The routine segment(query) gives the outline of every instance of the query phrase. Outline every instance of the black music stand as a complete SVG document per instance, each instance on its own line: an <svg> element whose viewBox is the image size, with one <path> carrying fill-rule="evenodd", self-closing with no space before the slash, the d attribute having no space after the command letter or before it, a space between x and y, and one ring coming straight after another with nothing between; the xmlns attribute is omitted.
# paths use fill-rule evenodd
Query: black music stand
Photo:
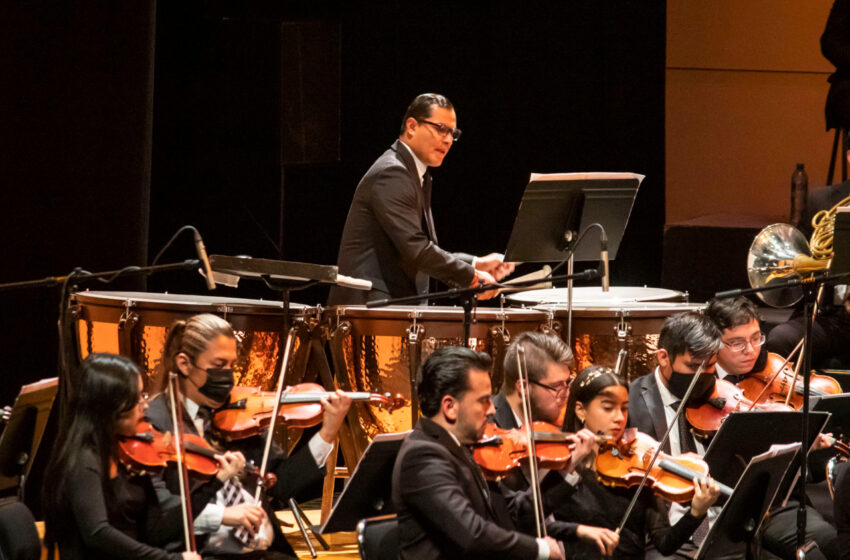
<svg viewBox="0 0 850 560"><path fill-rule="evenodd" d="M58 378L49 378L23 386L13 406L11 416L0 436L0 494L9 494L13 488L20 498L24 502L24 487L46 428L58 388Z"/></svg>
<svg viewBox="0 0 850 560"><path fill-rule="evenodd" d="M844 440L844 436L850 436L850 394L846 393L822 396L812 401L810 409L814 412L824 412L832 414L823 430L825 432L832 432L835 437L840 440Z"/></svg>
<svg viewBox="0 0 850 560"><path fill-rule="evenodd" d="M366 449L334 506L320 532L324 534L341 531L353 531L361 519L394 513L394 509L391 498L391 486L393 467L401 444L410 432L377 434Z"/></svg>
<svg viewBox="0 0 850 560"><path fill-rule="evenodd" d="M758 454L766 452L774 444L786 444L799 442L802 412L783 412L763 411L761 412L738 412L730 414L717 432L707 450L704 457L713 478L729 486L735 486L749 461ZM806 443L806 449L810 448L815 439L828 420L829 414L822 412L812 412L809 427L809 438Z"/></svg>
<svg viewBox="0 0 850 560"><path fill-rule="evenodd" d="M749 550L754 537L757 533L768 509L799 452L799 444L754 456L747 465L731 496L721 511L694 557L698 560L709 558L713 559L753 557Z"/></svg>
<svg viewBox="0 0 850 560"><path fill-rule="evenodd" d="M513 262L558 262L563 260L566 252L574 248L574 259L580 261L599 261L599 251L596 245L573 247L579 233L592 223L600 223L607 234L609 259L615 259L640 184L644 176L630 173L572 173L568 174L533 175L524 192L505 253L505 260Z"/></svg>

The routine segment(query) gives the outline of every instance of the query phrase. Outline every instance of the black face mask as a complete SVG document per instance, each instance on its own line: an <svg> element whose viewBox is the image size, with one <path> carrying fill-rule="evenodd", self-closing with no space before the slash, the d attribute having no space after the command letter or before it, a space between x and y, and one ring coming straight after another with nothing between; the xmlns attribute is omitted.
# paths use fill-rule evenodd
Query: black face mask
<svg viewBox="0 0 850 560"><path fill-rule="evenodd" d="M705 402L712 394L715 384L715 375L712 373L701 373L691 394L689 402ZM694 374L677 372L673 370L668 381L668 388L672 394L681 399L685 394L693 378Z"/></svg>
<svg viewBox="0 0 850 560"><path fill-rule="evenodd" d="M233 372L232 368L210 368L205 370L207 374L206 382L197 390L204 396L216 402L225 402L229 396L234 385Z"/></svg>

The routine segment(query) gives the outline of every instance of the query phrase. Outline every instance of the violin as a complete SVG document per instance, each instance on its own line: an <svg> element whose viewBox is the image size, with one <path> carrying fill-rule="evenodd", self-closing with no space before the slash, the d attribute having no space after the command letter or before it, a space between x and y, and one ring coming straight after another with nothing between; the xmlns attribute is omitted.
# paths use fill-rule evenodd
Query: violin
<svg viewBox="0 0 850 560"><path fill-rule="evenodd" d="M247 438L262 433L271 423L277 393L262 391L258 388L242 387L234 387L230 395L229 403L214 412L213 424L222 436L231 440ZM278 420L289 427L304 428L315 426L321 422L323 413L321 400L326 399L332 394L316 383L303 383L287 387L281 392ZM345 392L354 401L367 401L391 412L405 405L407 401L399 393L394 396L389 393L381 394L362 392Z"/></svg>
<svg viewBox="0 0 850 560"><path fill-rule="evenodd" d="M518 442L508 436L510 430L500 428L492 423L487 423L481 440L474 445L473 456L476 462L481 468L486 478L496 481L514 468L529 460L530 453L528 444ZM540 421L536 421L532 424L537 462L540 467L555 470L562 470L569 462L574 445L569 436L554 425Z"/></svg>
<svg viewBox="0 0 850 560"><path fill-rule="evenodd" d="M781 403L773 402L757 403L747 398L739 387L728 381L717 379L711 395L703 404L694 407L688 406L685 410L685 417L696 435L703 437L709 437L717 431L728 415L734 412L757 411L790 411L794 409Z"/></svg>
<svg viewBox="0 0 850 560"><path fill-rule="evenodd" d="M783 358L776 353L767 352L767 366L761 371L752 373L738 383L744 394L748 399L763 402L786 402L797 411L803 406L803 394L804 386L803 381L795 376L795 372ZM841 385L832 377L812 373L809 377L809 396L821 396L842 393Z"/></svg>
<svg viewBox="0 0 850 560"><path fill-rule="evenodd" d="M143 421L138 424L136 435L118 438L118 460L131 472L139 475L160 472L170 463L176 462L176 450L172 434L158 432L149 422ZM184 458L187 470L201 478L207 479L216 475L219 465L214 456L218 453L201 437L194 434L184 433L183 438L185 453ZM271 472L262 483L264 487L274 486L277 477ZM257 469L252 465L246 465L245 470L247 474L257 474Z"/></svg>
<svg viewBox="0 0 850 560"><path fill-rule="evenodd" d="M639 485L647 472L647 467L659 445L652 437L633 428L627 428L618 440L601 443L596 459L596 469L598 478L603 484L627 488ZM692 501L694 494L694 478L703 480L710 474L707 463L694 454L688 454L676 456L661 452L655 464L649 471L646 484L651 487L655 493L670 501L682 503ZM728 497L732 495L732 489L725 485L718 483L720 491Z"/></svg>

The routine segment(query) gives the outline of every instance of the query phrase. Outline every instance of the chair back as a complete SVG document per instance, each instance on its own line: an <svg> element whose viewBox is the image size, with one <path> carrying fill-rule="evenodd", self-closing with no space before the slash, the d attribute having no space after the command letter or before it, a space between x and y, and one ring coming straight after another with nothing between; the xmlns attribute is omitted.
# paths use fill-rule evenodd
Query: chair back
<svg viewBox="0 0 850 560"><path fill-rule="evenodd" d="M17 501L0 505L0 556L4 560L39 560L41 556L41 541L36 526L34 517L26 505Z"/></svg>
<svg viewBox="0 0 850 560"><path fill-rule="evenodd" d="M360 521L357 527L357 538L360 556L362 560L397 560L399 553L398 524L396 515L386 515L377 517L367 518Z"/></svg>

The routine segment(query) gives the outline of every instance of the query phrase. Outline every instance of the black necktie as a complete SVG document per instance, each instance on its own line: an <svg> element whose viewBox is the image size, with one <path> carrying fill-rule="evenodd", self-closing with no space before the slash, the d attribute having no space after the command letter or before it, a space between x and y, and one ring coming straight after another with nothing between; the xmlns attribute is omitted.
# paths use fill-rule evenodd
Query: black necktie
<svg viewBox="0 0 850 560"><path fill-rule="evenodd" d="M678 429L680 445L680 453L692 452L696 452L696 448L695 441L687 423L684 411L678 419ZM669 406L674 410L678 410L681 401L676 401Z"/></svg>
<svg viewBox="0 0 850 560"><path fill-rule="evenodd" d="M423 177L423 188L424 206L423 211L426 228L428 234L434 244L437 244L437 242L431 207L432 179L430 173L426 171Z"/></svg>
<svg viewBox="0 0 850 560"><path fill-rule="evenodd" d="M489 491L487 483L479 466L475 461L472 450L469 446L463 445L464 454L474 474L479 487L486 501L489 503Z"/></svg>

